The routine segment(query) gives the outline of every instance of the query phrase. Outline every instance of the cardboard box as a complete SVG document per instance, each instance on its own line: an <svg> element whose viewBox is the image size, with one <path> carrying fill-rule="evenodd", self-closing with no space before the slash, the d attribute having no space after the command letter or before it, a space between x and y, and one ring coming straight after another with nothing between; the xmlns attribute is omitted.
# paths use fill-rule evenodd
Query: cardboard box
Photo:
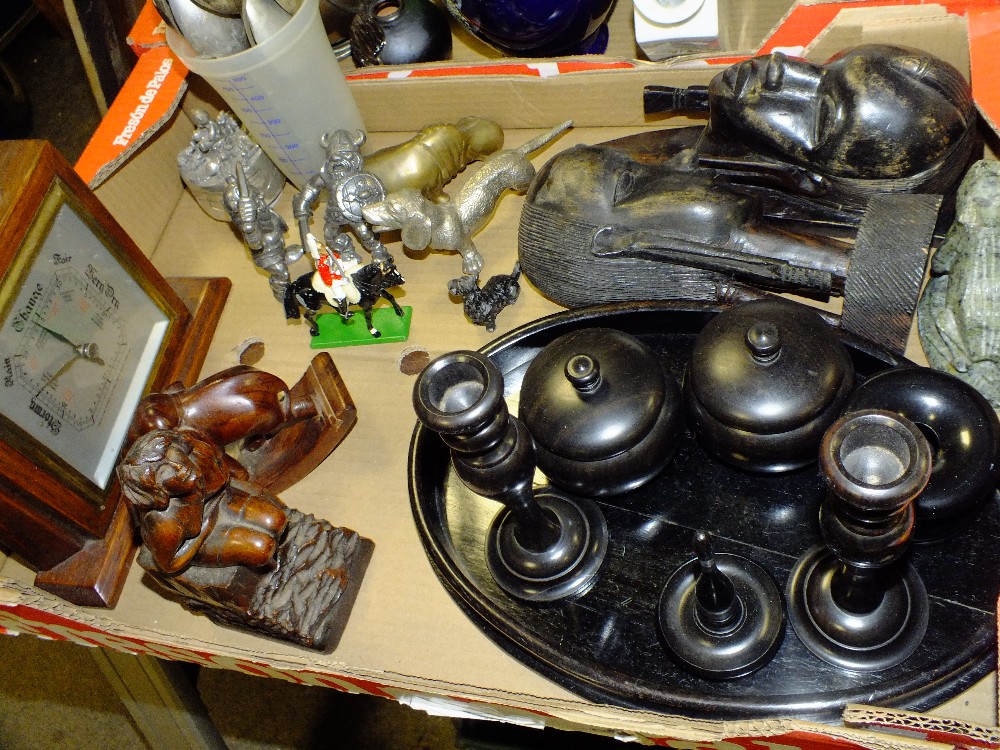
<svg viewBox="0 0 1000 750"><path fill-rule="evenodd" d="M417 310L408 342L337 350L332 354L358 407L359 424L322 467L282 495L289 504L375 539L376 550L343 638L333 654L322 654L218 626L162 597L134 565L117 608L110 611L79 608L32 588L33 573L14 559L0 560L0 631L19 632L389 698L428 711L588 731L675 748L740 748L805 749L997 747L995 673L927 716L852 706L841 724L822 724L792 719L710 721L596 704L574 695L515 660L467 619L433 574L413 523L407 491L407 446L415 422L410 401L414 379L402 362L408 355L480 348L498 335L560 309L524 283L519 303L503 312L495 334L469 324L446 292L446 281L460 273L460 259L448 254L409 255L396 244L391 249L407 281L401 301ZM251 342L264 344L259 367L294 383L313 355L303 326L289 325L229 225L208 218L183 188L176 172L176 154L188 144L193 128L181 112L162 115L163 124L98 190L103 201L165 276L230 276L235 284L204 368L205 375L233 365ZM378 81L358 78L352 85L370 128L370 148L392 145L423 124L473 114L497 118L506 126L508 146L520 145L542 129L572 116L579 126L534 159L539 166L560 149L579 143L596 143L647 128L681 124L682 120L647 122L641 113L641 88L647 83L704 84L716 70L702 62L690 69L632 64L613 70L585 70L551 77L477 74ZM817 57L861 40L930 41L939 53L968 70L966 19L927 7L904 18L850 17L850 24L830 24L814 44ZM476 242L487 262L484 275L509 271L516 257L515 231L523 198L507 194ZM212 99L193 81L184 108ZM278 210L291 222L291 187L278 202ZM907 355L922 361L918 343L912 334Z"/></svg>
<svg viewBox="0 0 1000 750"><path fill-rule="evenodd" d="M577 127L644 127L650 124L642 109L642 88L649 84L684 85L708 82L714 74L711 66L733 62L742 55L779 49L824 61L832 52L871 39L886 39L923 48L955 62L960 69L981 71L977 80L988 81L994 68L1000 11L991 0L948 0L930 5L921 0L755 0L748 2L721 0L721 37L725 56L682 56L660 64L643 61L635 41L631 9L626 2L618 3L609 19L610 39L606 55L532 60L503 57L461 29L456 30L453 59L447 62L355 69L349 59L342 62L368 131L410 133L418 122L451 121L473 113L494 118L505 128L546 128L571 117ZM128 38L140 60L77 165L77 171L93 186L99 185L148 141L174 112L191 84L197 91L187 99L211 110L225 104L198 76L190 76L166 45L163 24L149 0ZM1000 92L982 84L975 92L981 111L990 125L1000 122ZM953 30L947 34L936 33L939 23Z"/></svg>

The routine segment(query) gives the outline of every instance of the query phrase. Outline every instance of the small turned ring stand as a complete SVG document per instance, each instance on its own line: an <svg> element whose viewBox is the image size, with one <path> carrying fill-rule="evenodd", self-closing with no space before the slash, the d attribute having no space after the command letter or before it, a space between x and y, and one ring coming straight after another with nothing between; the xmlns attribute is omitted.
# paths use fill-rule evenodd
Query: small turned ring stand
<svg viewBox="0 0 1000 750"><path fill-rule="evenodd" d="M820 511L820 525L826 544L812 548L796 563L788 582L789 616L795 632L804 645L819 658L849 671L878 671L900 664L917 649L928 626L929 604L924 584L915 569L907 563L898 564L910 541L914 523L913 500L926 485L931 471L931 449L916 425L894 412L873 409L848 413L831 426L824 437L820 452L820 466L831 490Z"/></svg>
<svg viewBox="0 0 1000 750"><path fill-rule="evenodd" d="M603 515L594 501L549 490L534 491L532 484L536 466L534 440L522 422L510 414L503 396L503 377L497 366L486 356L475 352L463 351L447 354L430 363L416 380L413 397L418 419L429 429L437 432L451 449L452 460L457 474L471 491L506 504L490 525L486 542L487 564L496 583L511 596L531 602L549 602L584 594L593 586L608 547L608 529Z"/></svg>
<svg viewBox="0 0 1000 750"><path fill-rule="evenodd" d="M661 593L658 606L658 622L667 649L678 664L698 676L710 679L734 679L748 675L767 664L781 645L785 629L785 616L781 592L771 576L759 566L743 556L715 553L710 536L703 530L694 533L693 546L697 556L680 567L668 580Z"/></svg>

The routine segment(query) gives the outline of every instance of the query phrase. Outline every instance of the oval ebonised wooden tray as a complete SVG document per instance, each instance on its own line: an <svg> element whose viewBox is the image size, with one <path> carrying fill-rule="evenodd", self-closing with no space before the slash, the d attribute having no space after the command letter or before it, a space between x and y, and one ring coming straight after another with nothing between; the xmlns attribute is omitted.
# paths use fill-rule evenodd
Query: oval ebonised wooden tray
<svg viewBox="0 0 1000 750"><path fill-rule="evenodd" d="M745 718L784 716L834 721L848 702L924 710L952 697L989 672L995 664L995 608L1000 578L1000 509L995 495L967 530L941 543L911 545L908 556L923 578L930 598L930 624L919 649L900 666L874 673L851 673L825 663L806 650L789 626L777 655L766 667L748 677L726 682L699 679L674 665L661 644L655 612L661 588L672 573L691 557L692 530L703 528L714 534L716 551L745 555L769 571L782 589L797 558L819 541L817 514L826 486L816 467L776 476L745 473L714 461L685 430L675 458L656 479L637 491L600 503L609 525L610 545L599 579L592 589L580 599L539 607L514 600L497 587L487 570L484 551L487 528L501 506L468 491L452 470L448 449L437 435L418 424L412 437L409 463L411 502L418 530L437 575L464 612L493 640L519 660L572 691L590 700L699 718ZM504 373L506 395L514 414L524 370L540 349L560 335L582 327L609 326L634 335L651 347L679 380L700 329L723 307L711 304L666 302L601 306L559 313L511 332L483 348ZM883 369L916 365L855 337L839 333L853 357L859 381Z"/></svg>

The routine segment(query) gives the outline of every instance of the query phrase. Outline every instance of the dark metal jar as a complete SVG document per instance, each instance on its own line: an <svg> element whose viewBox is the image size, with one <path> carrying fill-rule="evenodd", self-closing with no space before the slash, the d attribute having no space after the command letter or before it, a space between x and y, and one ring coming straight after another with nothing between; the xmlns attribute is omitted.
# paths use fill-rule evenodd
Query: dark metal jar
<svg viewBox="0 0 1000 750"><path fill-rule="evenodd" d="M682 424L680 389L675 379L665 371L655 353L636 338L619 330L598 327L573 331L548 343L526 369L520 391L519 416L535 439L538 465L554 485L583 496L617 495L636 488L653 478L673 456Z"/></svg>
<svg viewBox="0 0 1000 750"><path fill-rule="evenodd" d="M684 401L690 426L702 445L718 458L737 467L760 472L790 471L816 461L823 433L840 414L855 383L852 359L833 329L814 309L786 299L776 297L739 304L717 315L701 330L684 375Z"/></svg>

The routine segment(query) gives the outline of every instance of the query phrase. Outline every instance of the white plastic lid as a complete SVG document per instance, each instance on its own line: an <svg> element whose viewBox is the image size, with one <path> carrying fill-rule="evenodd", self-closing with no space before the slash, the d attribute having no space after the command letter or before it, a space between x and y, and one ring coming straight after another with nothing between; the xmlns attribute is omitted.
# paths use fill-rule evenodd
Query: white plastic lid
<svg viewBox="0 0 1000 750"><path fill-rule="evenodd" d="M650 22L657 24L675 24L683 22L690 18L699 11L704 4L705 0L633 0L634 8Z"/></svg>

